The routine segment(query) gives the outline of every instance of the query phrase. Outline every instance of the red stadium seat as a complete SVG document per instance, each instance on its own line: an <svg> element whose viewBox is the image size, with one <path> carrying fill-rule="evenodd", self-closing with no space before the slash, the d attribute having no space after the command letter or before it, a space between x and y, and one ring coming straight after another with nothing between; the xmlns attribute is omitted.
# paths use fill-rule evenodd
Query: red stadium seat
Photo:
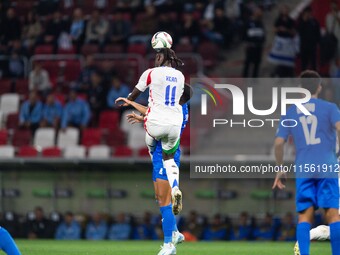
<svg viewBox="0 0 340 255"><path fill-rule="evenodd" d="M38 153L37 149L35 147L31 146L23 146L19 148L17 155L19 157L37 157Z"/></svg>
<svg viewBox="0 0 340 255"><path fill-rule="evenodd" d="M13 135L12 141L12 145L16 147L29 145L31 143L32 135L30 130L22 130L18 129L20 130L15 130L14 134Z"/></svg>
<svg viewBox="0 0 340 255"><path fill-rule="evenodd" d="M88 129L83 130L82 135L82 145L89 147L93 145L98 145L101 143L102 133L101 129L92 128L88 128Z"/></svg>
<svg viewBox="0 0 340 255"><path fill-rule="evenodd" d="M12 80L0 80L0 95L7 93L10 93L11 92L12 84Z"/></svg>
<svg viewBox="0 0 340 255"><path fill-rule="evenodd" d="M113 156L118 157L128 157L132 156L132 149L127 146L119 146L114 149L114 151Z"/></svg>
<svg viewBox="0 0 340 255"><path fill-rule="evenodd" d="M26 79L20 79L15 82L15 92L18 94L23 95L27 95L29 91L28 84L28 80Z"/></svg>
<svg viewBox="0 0 340 255"><path fill-rule="evenodd" d="M19 126L19 114L17 113L11 113L7 115L6 128L9 129L17 129Z"/></svg>
<svg viewBox="0 0 340 255"><path fill-rule="evenodd" d="M132 44L128 46L127 52L130 53L138 54L144 56L146 55L147 51L146 46L143 44Z"/></svg>
<svg viewBox="0 0 340 255"><path fill-rule="evenodd" d="M81 71L81 65L79 60L69 60L67 61L66 62L66 66L64 70L64 76L66 81L73 81L77 80Z"/></svg>
<svg viewBox="0 0 340 255"><path fill-rule="evenodd" d="M42 54L44 55L49 54L53 54L53 45L39 45L35 48L34 53L35 55Z"/></svg>
<svg viewBox="0 0 340 255"><path fill-rule="evenodd" d="M66 49L58 48L57 54L68 55L72 55L76 53L75 48L73 47L70 49Z"/></svg>
<svg viewBox="0 0 340 255"><path fill-rule="evenodd" d="M85 55L85 56L99 53L100 52L99 50L99 46L95 44L86 44L84 45L83 45L81 50L81 54Z"/></svg>
<svg viewBox="0 0 340 255"><path fill-rule="evenodd" d="M108 131L104 138L104 141L108 146L113 147L121 146L126 144L126 138L125 134L120 128L116 127L115 129L109 130Z"/></svg>
<svg viewBox="0 0 340 255"><path fill-rule="evenodd" d="M42 150L42 156L45 157L61 157L61 149L57 147L47 147Z"/></svg>
<svg viewBox="0 0 340 255"><path fill-rule="evenodd" d="M124 46L120 44L115 44L111 45L108 45L105 47L103 52L106 53L111 54L120 53L124 53Z"/></svg>
<svg viewBox="0 0 340 255"><path fill-rule="evenodd" d="M143 148L141 148L138 152L138 156L143 157L149 157L150 156L149 151L147 147Z"/></svg>
<svg viewBox="0 0 340 255"><path fill-rule="evenodd" d="M99 122L99 127L103 129L114 129L118 127L119 123L119 113L115 111L104 111L100 113Z"/></svg>
<svg viewBox="0 0 340 255"><path fill-rule="evenodd" d="M0 145L6 145L8 140L8 131L4 129L2 130L0 130Z"/></svg>

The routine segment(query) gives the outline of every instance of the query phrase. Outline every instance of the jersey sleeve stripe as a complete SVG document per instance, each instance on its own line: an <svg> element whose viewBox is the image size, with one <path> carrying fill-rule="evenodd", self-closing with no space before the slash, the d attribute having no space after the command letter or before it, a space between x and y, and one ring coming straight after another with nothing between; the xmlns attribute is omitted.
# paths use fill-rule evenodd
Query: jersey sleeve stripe
<svg viewBox="0 0 340 255"><path fill-rule="evenodd" d="M146 84L147 86L150 85L152 80L151 79L151 74L153 70L151 70L148 75L147 78Z"/></svg>

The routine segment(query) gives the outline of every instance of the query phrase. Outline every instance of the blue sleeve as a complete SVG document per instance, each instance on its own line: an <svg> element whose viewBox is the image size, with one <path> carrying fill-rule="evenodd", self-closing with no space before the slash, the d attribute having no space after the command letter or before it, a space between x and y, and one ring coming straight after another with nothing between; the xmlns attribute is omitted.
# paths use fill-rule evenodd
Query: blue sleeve
<svg viewBox="0 0 340 255"><path fill-rule="evenodd" d="M23 124L26 120L27 122L27 117L25 116L26 114L27 104L25 103L21 106L20 110L19 117L20 124Z"/></svg>
<svg viewBox="0 0 340 255"><path fill-rule="evenodd" d="M61 104L59 103L58 102L56 106L57 108L57 117L61 118L63 110L63 108Z"/></svg>
<svg viewBox="0 0 340 255"><path fill-rule="evenodd" d="M129 93L130 90L129 89L127 85L123 85L122 97L127 97Z"/></svg>
<svg viewBox="0 0 340 255"><path fill-rule="evenodd" d="M41 121L42 117L42 111L43 109L42 104L40 101L37 105L36 110L35 110L33 115L32 118L32 122L37 123Z"/></svg>
<svg viewBox="0 0 340 255"><path fill-rule="evenodd" d="M91 113L90 112L89 104L87 102L83 102L83 117L81 123L81 125L86 126L87 126L88 122L89 122Z"/></svg>
<svg viewBox="0 0 340 255"><path fill-rule="evenodd" d="M278 137L282 138L286 141L291 132L290 127L286 127L288 126L292 126L287 124L286 123L286 126L283 126L282 124L284 120L287 123L288 121L287 114L286 116L282 116L279 122L279 125L276 133L276 137Z"/></svg>
<svg viewBox="0 0 340 255"><path fill-rule="evenodd" d="M331 104L331 109L330 113L331 113L330 119L332 124L333 124L334 127L335 125L339 120L340 122L340 113L339 109L335 104Z"/></svg>
<svg viewBox="0 0 340 255"><path fill-rule="evenodd" d="M108 94L107 97L107 105L111 108L113 108L115 103L114 100L114 91L111 89Z"/></svg>
<svg viewBox="0 0 340 255"><path fill-rule="evenodd" d="M71 239L76 240L80 239L81 230L79 225L78 223L74 223L72 227L73 229L72 233L73 232L72 236L70 236Z"/></svg>
<svg viewBox="0 0 340 255"><path fill-rule="evenodd" d="M60 240L62 240L64 237L64 233L63 235L64 231L64 225L62 224L60 224L57 228L55 236L55 239Z"/></svg>
<svg viewBox="0 0 340 255"><path fill-rule="evenodd" d="M67 104L64 108L62 115L61 126L61 128L66 128L68 123L68 113L69 109L67 108L69 108Z"/></svg>

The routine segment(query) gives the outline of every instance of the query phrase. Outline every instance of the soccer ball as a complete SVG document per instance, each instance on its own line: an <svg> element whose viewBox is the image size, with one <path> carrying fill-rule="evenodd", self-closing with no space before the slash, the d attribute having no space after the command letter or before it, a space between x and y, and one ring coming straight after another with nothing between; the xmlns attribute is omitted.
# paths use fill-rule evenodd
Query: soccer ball
<svg viewBox="0 0 340 255"><path fill-rule="evenodd" d="M172 38L168 33L161 31L156 33L155 33L152 38L151 41L152 48L156 50L158 49L167 48L171 48L172 46Z"/></svg>

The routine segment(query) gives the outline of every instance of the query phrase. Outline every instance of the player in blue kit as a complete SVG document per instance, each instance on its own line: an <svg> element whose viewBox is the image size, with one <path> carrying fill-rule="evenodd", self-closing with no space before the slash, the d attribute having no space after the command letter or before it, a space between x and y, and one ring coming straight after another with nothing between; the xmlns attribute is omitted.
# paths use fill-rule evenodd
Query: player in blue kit
<svg viewBox="0 0 340 255"><path fill-rule="evenodd" d="M7 255L21 255L21 254L18 248L13 239L7 230L1 227L0 228L0 249L4 251Z"/></svg>
<svg viewBox="0 0 340 255"><path fill-rule="evenodd" d="M321 90L321 79L318 73L307 70L300 75L301 87L310 91L312 97L308 102L303 105L312 115L304 115L295 105L289 108L285 116L282 116L275 140L275 156L277 165L283 165L283 147L285 142L290 135L293 137L296 150L295 166L296 172L296 205L299 216L297 228L297 239L301 255L310 255L310 230L315 211L318 207L325 209L325 216L330 228L332 255L340 255L340 219L338 211L339 207L339 186L338 173L335 171L338 167L338 162L336 154L336 136L340 137L340 112L338 107L334 104L317 98ZM273 184L273 188L283 189L285 186L282 180L285 176L285 173L278 173Z"/></svg>

